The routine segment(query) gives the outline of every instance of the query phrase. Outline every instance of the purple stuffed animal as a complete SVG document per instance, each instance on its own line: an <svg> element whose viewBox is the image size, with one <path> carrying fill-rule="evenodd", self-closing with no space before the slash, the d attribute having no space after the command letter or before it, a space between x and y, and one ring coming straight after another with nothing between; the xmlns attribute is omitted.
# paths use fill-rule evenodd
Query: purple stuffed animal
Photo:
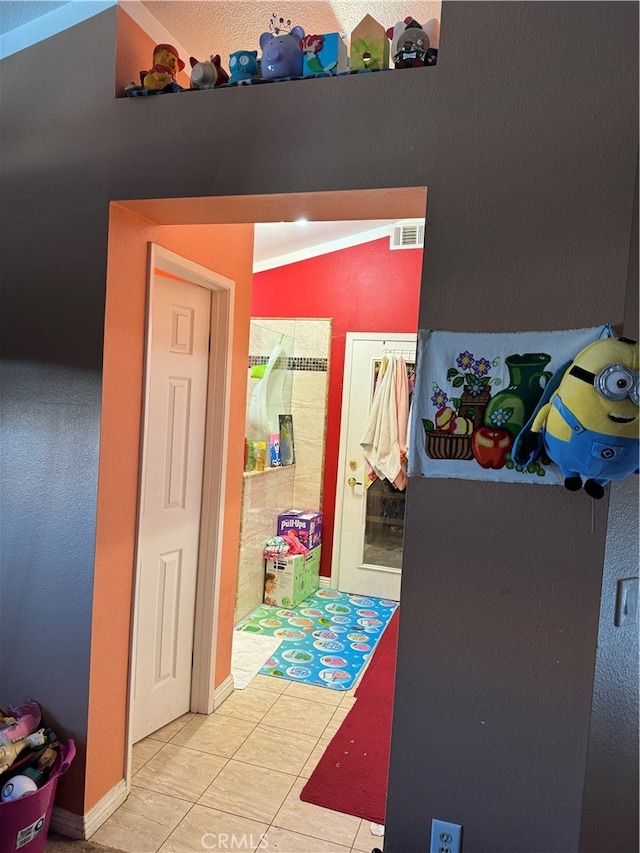
<svg viewBox="0 0 640 853"><path fill-rule="evenodd" d="M261 75L263 79L271 79L285 77L301 77L303 72L303 53L299 41L304 38L305 32L301 27L296 26L289 32L280 31L277 35L271 32L264 32L260 37L259 43L262 50Z"/></svg>

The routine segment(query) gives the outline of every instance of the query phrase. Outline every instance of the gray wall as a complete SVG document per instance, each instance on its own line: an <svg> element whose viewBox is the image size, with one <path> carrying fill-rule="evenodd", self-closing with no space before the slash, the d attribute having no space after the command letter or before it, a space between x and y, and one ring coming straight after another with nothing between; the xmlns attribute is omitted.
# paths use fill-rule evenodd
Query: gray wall
<svg viewBox="0 0 640 853"><path fill-rule="evenodd" d="M471 331L563 328L624 320L637 148L638 5L612 2L443 3L440 64L430 69L139 99L113 100L113 76L88 73L114 62L115 10L2 62L3 304L2 693L42 696L80 741L85 735L107 220L106 199L277 193L403 186L430 186L420 325ZM592 507L587 495L536 487L419 479L410 481L385 852L424 851L432 816L463 823L466 853L636 849L637 824L618 804L633 797L637 771L628 723L621 733L600 669L630 670L633 648L607 627L612 619L604 599L599 629L602 568L630 549L629 525L612 524L607 543L608 497ZM613 491L612 514L637 517L636 494L629 483ZM57 86L45 87L31 75L34 65L59 68ZM172 152L164 143L167 127L183 145Z"/></svg>
<svg viewBox="0 0 640 853"><path fill-rule="evenodd" d="M2 228L1 232L0 399L0 704L21 702L29 696L40 700L47 721L62 736L74 736L79 753L68 776L78 779L84 775L84 749L86 740L95 536L108 209L107 184L108 114L105 109L113 97L113 74L86 75L89 69L114 67L115 15L99 17L2 61L0 77L1 124L0 128ZM56 76L37 74L34 70L56 68Z"/></svg>
<svg viewBox="0 0 640 853"><path fill-rule="evenodd" d="M593 701L593 712L584 795L581 849L584 853L597 853L608 850L637 850L637 829L640 820L638 791L639 651L638 624L616 627L614 619L619 579L639 576L639 551L638 487L636 478L629 478L624 481L612 484L604 568ZM639 336L638 321L638 185L637 176L624 331L625 335L637 340Z"/></svg>
<svg viewBox="0 0 640 853"><path fill-rule="evenodd" d="M599 635L600 596L608 510L606 499L592 506L588 496L559 489L415 479L409 485L398 660L385 853L421 850L433 816L464 824L464 853L637 850L637 811L626 806L637 797L637 758L633 746L633 678L624 709L615 709L600 676L593 695L596 643L601 643L598 664L626 674L638 666L632 643L614 631L611 595L603 601L602 630ZM620 325L625 305L637 148L637 5L484 3L479 10L455 2L443 11L440 73L457 75L446 95L449 106L433 115L438 138L445 140L430 180L420 324L425 327L478 331L582 327L607 320ZM608 553L637 553L637 483L618 485L613 506L635 521L612 530ZM587 766L590 726L595 739L589 757L600 767ZM586 772L590 788L581 812ZM487 63L477 56L482 45L487 49ZM621 572L632 575L638 570L627 563Z"/></svg>

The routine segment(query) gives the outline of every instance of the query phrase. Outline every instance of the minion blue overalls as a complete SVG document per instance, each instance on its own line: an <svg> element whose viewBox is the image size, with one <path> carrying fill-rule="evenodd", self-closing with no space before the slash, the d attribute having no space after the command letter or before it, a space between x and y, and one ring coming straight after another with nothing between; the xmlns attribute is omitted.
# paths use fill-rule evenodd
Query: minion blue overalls
<svg viewBox="0 0 640 853"><path fill-rule="evenodd" d="M560 397L556 394L550 403L560 414L572 431L571 439L564 441L548 433L544 426L541 432L545 447L549 455L558 465L565 478L583 475L600 485L604 485L613 479L620 479L637 471L640 464L639 444L637 438L629 438L612 436L586 429L563 403Z"/></svg>

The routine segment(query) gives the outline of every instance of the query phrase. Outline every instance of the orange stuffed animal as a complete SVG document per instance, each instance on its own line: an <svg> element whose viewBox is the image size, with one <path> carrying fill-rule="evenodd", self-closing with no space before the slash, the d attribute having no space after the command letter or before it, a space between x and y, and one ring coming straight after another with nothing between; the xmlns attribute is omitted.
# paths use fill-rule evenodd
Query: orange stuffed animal
<svg viewBox="0 0 640 853"><path fill-rule="evenodd" d="M175 47L169 44L159 44L154 47L153 56L153 66L149 71L141 72L142 86L148 89L163 89L165 86L176 83L176 74L184 69L185 63L181 60Z"/></svg>

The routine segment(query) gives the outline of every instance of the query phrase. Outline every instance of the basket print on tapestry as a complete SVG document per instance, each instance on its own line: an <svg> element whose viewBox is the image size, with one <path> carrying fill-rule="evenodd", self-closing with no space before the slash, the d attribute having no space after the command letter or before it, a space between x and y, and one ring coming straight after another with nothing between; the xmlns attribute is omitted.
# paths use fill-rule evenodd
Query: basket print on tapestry
<svg viewBox="0 0 640 853"><path fill-rule="evenodd" d="M446 378L452 387L451 397L434 380L431 401L437 409L433 420L422 419L426 435L425 448L427 455L434 459L475 460L480 467L499 469L505 466L521 471L525 469L514 466L510 453L514 438L525 424L538 402L551 373L543 369L552 359L547 353L512 354L503 359L509 370L509 387L492 395L492 383L496 387L502 386L502 378L490 374L499 368L502 359L496 356L490 360L483 356L477 358L467 349L457 355L456 366L447 370ZM545 476L544 467L536 464L529 472ZM459 397L453 396L458 388L463 390Z"/></svg>
<svg viewBox="0 0 640 853"><path fill-rule="evenodd" d="M560 481L556 467L545 457L525 467L515 463L511 455L514 440L533 413L553 372L583 347L603 336L603 327L558 332L490 333L463 333L420 331L418 365L412 415L410 469L412 475L556 483Z"/></svg>

